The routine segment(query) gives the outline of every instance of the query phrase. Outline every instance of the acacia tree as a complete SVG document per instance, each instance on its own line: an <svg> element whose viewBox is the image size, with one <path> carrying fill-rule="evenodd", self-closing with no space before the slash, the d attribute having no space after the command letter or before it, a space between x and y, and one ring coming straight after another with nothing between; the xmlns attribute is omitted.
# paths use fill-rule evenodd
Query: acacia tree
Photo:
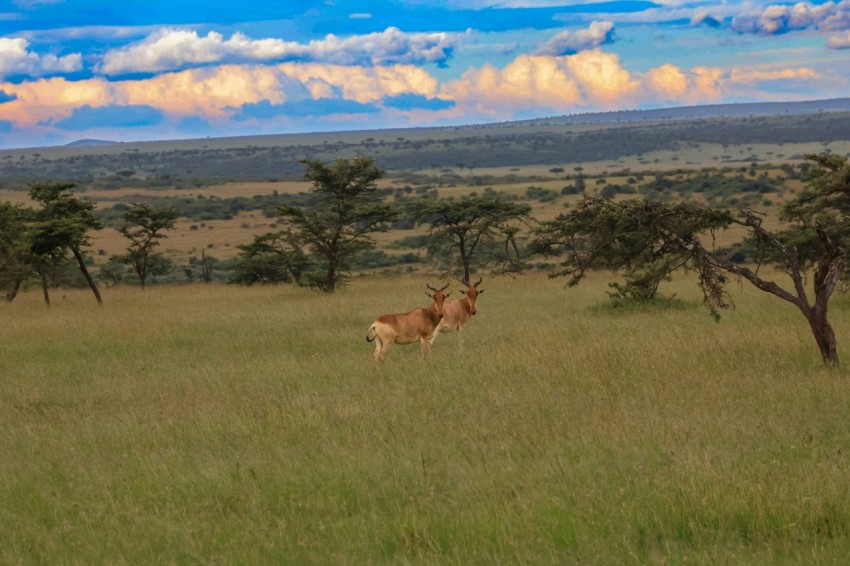
<svg viewBox="0 0 850 566"><path fill-rule="evenodd" d="M813 300L809 297L805 284L806 262L794 246L783 241L783 233L771 233L762 226L762 215L750 210L742 210L735 214L700 204L684 203L672 205L636 199L617 202L602 198L586 196L573 210L539 226L531 246L532 250L545 253L567 253L566 258L553 277L570 276L569 285L576 285L589 269L602 265L609 268L611 257L619 257L624 265L665 265L668 274L680 268L697 272L700 287L713 315L717 316L717 309L731 306L731 301L724 287L728 274L739 276L761 290L794 304L806 318L824 362L836 366L838 359L835 334L827 318L828 303L844 272L846 253L839 240L834 241L826 229L816 224L812 228L819 245L819 254L813 261ZM760 274L759 270L731 261L729 254L715 249L711 244L713 233L734 225L745 227L750 245L771 252L760 255L791 276L791 288L787 289ZM807 198L820 198L843 191L845 197L850 197L850 176L839 171L847 164L834 159L821 169L817 179L830 175L845 182L834 185L831 194L822 190L819 196L809 194Z"/></svg>
<svg viewBox="0 0 850 566"><path fill-rule="evenodd" d="M261 284L290 283L300 283L303 274L309 267L311 262L301 248L295 236L290 232L275 232L256 236L251 243L237 246L240 251L235 275L232 282L246 285Z"/></svg>
<svg viewBox="0 0 850 566"><path fill-rule="evenodd" d="M807 159L812 162L806 178L808 185L797 197L784 205L779 218L791 224L790 228L778 234L785 245L796 247L801 259L807 266L812 266L819 258L821 246L816 227L825 230L833 240L840 241L845 245L850 239L850 164L845 157L833 154L807 154Z"/></svg>
<svg viewBox="0 0 850 566"><path fill-rule="evenodd" d="M499 265L517 269L521 255L516 240L520 224L530 221L530 209L528 205L514 203L498 195L487 194L465 196L458 199L446 198L431 200L413 201L407 205L407 211L416 221L430 224L427 244L428 254L448 272L457 271L461 273L463 281L469 281L474 266L479 271L488 266Z"/></svg>
<svg viewBox="0 0 850 566"><path fill-rule="evenodd" d="M145 286L148 276L163 275L171 269L171 262L161 253L156 252L155 248L159 246L160 240L166 237L165 231L174 229L175 222L179 215L174 208L158 209L152 207L146 203L135 203L123 215L125 223L119 230L130 242L127 253L115 258L120 262L131 267L138 277L143 290Z"/></svg>
<svg viewBox="0 0 850 566"><path fill-rule="evenodd" d="M318 260L324 275L313 281L313 285L330 294L347 279L350 260L355 254L375 247L371 234L387 230L388 223L398 215L390 206L382 202L375 183L384 176L384 172L376 167L373 158L359 157L353 159L337 158L331 166L318 161L301 160L306 165L305 180L312 182L314 202L310 207L298 207L285 204L278 209L284 223L310 255Z"/></svg>
<svg viewBox="0 0 850 566"><path fill-rule="evenodd" d="M34 183L30 185L29 194L30 198L41 206L33 212L33 221L30 228L32 253L41 257L61 257L66 251L70 251L77 261L80 270L99 304L103 303L98 287L87 268L83 251L90 243L88 234L90 230L98 230L102 228L102 223L96 219L93 213L95 206L94 202L78 198L69 191L77 185L73 183Z"/></svg>
<svg viewBox="0 0 850 566"><path fill-rule="evenodd" d="M0 288L5 291L6 302L12 302L17 295L23 282L29 275L33 268L33 262L27 230L27 221L30 215L30 211L22 206L3 201L0 205Z"/></svg>

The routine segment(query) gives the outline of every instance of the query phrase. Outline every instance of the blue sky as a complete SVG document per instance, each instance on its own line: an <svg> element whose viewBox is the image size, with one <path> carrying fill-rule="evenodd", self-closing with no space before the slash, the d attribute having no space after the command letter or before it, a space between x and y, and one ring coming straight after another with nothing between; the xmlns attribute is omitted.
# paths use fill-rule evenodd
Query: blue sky
<svg viewBox="0 0 850 566"><path fill-rule="evenodd" d="M231 0L145 0L0 0L0 148L59 145L87 137L124 141L467 124L596 111L734 102L802 100L848 96L850 84L850 0L788 3L764 2L707 2L623 0L594 2L543 0L307 0L235 2Z"/></svg>

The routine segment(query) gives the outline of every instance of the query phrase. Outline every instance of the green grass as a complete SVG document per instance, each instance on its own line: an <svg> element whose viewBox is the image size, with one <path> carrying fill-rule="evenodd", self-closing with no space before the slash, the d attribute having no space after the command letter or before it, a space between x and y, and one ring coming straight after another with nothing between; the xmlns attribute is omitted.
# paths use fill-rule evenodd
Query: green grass
<svg viewBox="0 0 850 566"><path fill-rule="evenodd" d="M103 309L87 293L66 290L48 310L32 292L0 308L0 483L0 562L5 563L583 563L842 563L850 553L850 382L846 368L824 369L803 317L781 301L747 287L731 288L739 306L716 324L700 306L693 281L676 280L663 290L695 307L625 311L603 308L608 277L599 273L574 290L540 276L486 280L477 315L467 326L463 356L452 333L438 338L429 361L420 361L418 345L394 346L383 366L375 364L364 332L376 316L426 305L424 279L360 279L333 297L288 287L254 288L199 286L106 289ZM839 295L830 311L841 345L850 337L850 298Z"/></svg>

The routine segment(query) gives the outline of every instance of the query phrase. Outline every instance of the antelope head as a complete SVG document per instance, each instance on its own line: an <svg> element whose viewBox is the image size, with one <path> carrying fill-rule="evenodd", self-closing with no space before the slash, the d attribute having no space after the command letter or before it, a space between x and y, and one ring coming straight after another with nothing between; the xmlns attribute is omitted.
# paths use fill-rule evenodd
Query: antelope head
<svg viewBox="0 0 850 566"><path fill-rule="evenodd" d="M443 317L443 312L444 300L452 294L450 293L444 294L445 289L449 286L448 282L443 288L438 289L430 285L430 283L426 283L427 288L434 292L432 294L426 291L426 295L430 298L434 300L434 304L436 308L436 313L439 319Z"/></svg>
<svg viewBox="0 0 850 566"><path fill-rule="evenodd" d="M473 284L469 283L468 278L461 281L467 288L465 291L461 289L459 293L466 294L468 302L470 306L470 313L474 316L477 312L477 299L478 295L484 292L484 289L478 289L477 286L481 284L483 279L480 275L477 282Z"/></svg>

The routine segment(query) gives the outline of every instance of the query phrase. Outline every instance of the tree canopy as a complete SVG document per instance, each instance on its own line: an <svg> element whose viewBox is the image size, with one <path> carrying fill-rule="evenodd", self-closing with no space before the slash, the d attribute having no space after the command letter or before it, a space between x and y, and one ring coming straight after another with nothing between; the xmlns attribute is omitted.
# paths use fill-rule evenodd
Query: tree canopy
<svg viewBox="0 0 850 566"><path fill-rule="evenodd" d="M447 272L458 272L464 281L469 281L473 270L481 270L490 266L501 266L507 270L517 269L520 262L521 255L517 240L520 225L530 219L530 207L526 204L517 204L497 194L466 195L457 199L449 198L414 201L407 204L407 211L415 220L430 225L426 245L430 257Z"/></svg>
<svg viewBox="0 0 850 566"><path fill-rule="evenodd" d="M842 229L848 216L843 212L850 196L850 179L845 158L830 156L808 156L821 165L810 180L811 189L787 205L785 212L816 207L819 213L799 214L801 220L795 231L772 233L763 226L763 215L748 209L732 212L694 203L666 204L662 202L634 199L620 201L588 196L569 212L542 224L536 229L531 248L542 253L567 255L552 277L568 276L570 285L576 285L590 268L626 267L627 284L642 284L639 275L652 275L647 279L655 281L678 269L695 271L706 303L716 317L718 309L730 306L731 301L725 289L728 274L739 276L760 289L795 305L807 319L824 362L831 365L838 364L836 338L827 317L828 302L844 273L846 252L842 245L846 240ZM714 247L714 233L733 225L743 227L747 233L747 244L756 249L767 250L758 257L777 266L791 277L791 288L787 289L755 268L732 261L730 251ZM807 254L801 254L789 235L804 234L812 244ZM813 299L809 295L805 284L806 268L811 265L813 269ZM825 216L834 218L832 234L817 219Z"/></svg>
<svg viewBox="0 0 850 566"><path fill-rule="evenodd" d="M141 288L144 289L148 276L164 275L171 269L171 262L162 254L155 251L162 239L166 237L165 232L174 228L178 213L172 208L154 208L146 203L135 203L123 214L124 224L118 229L130 242L127 253L116 257L117 261L130 266L139 278Z"/></svg>
<svg viewBox="0 0 850 566"><path fill-rule="evenodd" d="M278 209L285 226L312 257L316 259L324 274L314 278L311 282L314 286L326 292L334 292L337 287L346 281L350 270L350 261L355 254L373 248L375 244L371 236L375 233L387 230L389 222L396 218L397 214L392 207L382 201L376 183L385 173L375 166L373 158L357 157L352 159L338 158L330 165L317 161L302 160L306 166L305 179L313 184L312 194L317 198L312 205L302 207L285 204Z"/></svg>

